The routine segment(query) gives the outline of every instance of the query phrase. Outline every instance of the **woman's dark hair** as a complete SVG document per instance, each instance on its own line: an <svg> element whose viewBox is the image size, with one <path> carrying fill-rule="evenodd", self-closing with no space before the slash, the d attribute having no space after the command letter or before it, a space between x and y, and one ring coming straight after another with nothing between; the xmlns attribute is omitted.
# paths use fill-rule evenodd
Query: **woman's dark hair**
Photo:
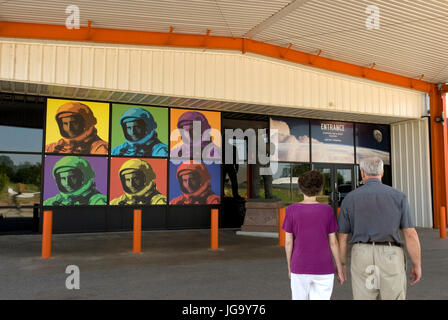
<svg viewBox="0 0 448 320"><path fill-rule="evenodd" d="M306 196L310 197L318 195L322 189L324 180L324 178L321 172L314 170L303 173L299 176L298 183L299 188Z"/></svg>

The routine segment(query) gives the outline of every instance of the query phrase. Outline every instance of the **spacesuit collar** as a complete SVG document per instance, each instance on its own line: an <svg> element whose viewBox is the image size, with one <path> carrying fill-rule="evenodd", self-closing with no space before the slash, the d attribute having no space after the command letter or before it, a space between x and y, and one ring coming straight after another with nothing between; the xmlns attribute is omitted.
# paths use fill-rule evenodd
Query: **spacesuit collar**
<svg viewBox="0 0 448 320"><path fill-rule="evenodd" d="M96 127L92 126L90 128L85 131L85 132L78 136L73 138L67 138L63 137L64 141L68 144L78 144L84 142L90 138L91 136L95 136L97 133Z"/></svg>
<svg viewBox="0 0 448 320"><path fill-rule="evenodd" d="M210 181L206 181L198 190L190 194L186 193L183 187L181 188L184 193L184 195L187 199L191 199L202 198L209 194L211 192L211 188Z"/></svg>
<svg viewBox="0 0 448 320"><path fill-rule="evenodd" d="M155 181L151 181L148 186L147 186L140 191L136 193L129 193L125 191L125 194L127 198L132 199L145 197L144 198L150 197L150 195L156 193L156 186L154 182Z"/></svg>
<svg viewBox="0 0 448 320"><path fill-rule="evenodd" d="M156 138L157 138L157 134L156 134L155 130L152 130L150 134L149 134L143 138L137 141L132 142L132 141L127 140L127 142L133 146L135 148L141 145L143 145L150 141L151 139Z"/></svg>
<svg viewBox="0 0 448 320"><path fill-rule="evenodd" d="M90 179L87 183L87 184L83 186L79 189L71 193L64 192L60 191L61 196L64 198L73 198L84 197L88 195L91 191L91 189L95 187L94 179Z"/></svg>

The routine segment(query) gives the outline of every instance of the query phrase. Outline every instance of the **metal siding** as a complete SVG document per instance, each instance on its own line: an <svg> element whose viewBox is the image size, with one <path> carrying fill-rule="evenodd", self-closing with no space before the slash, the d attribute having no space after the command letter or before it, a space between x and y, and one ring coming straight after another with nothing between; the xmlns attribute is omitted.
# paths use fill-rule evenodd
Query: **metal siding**
<svg viewBox="0 0 448 320"><path fill-rule="evenodd" d="M115 91L125 91L140 94L163 95L246 103L307 109L334 110L361 115L373 114L403 118L419 118L423 109L423 93L391 86L302 66L231 52L202 52L194 50L176 50L159 48L80 44L72 44L45 42L20 42L0 40L0 80L33 82L41 85L93 88Z"/></svg>
<svg viewBox="0 0 448 320"><path fill-rule="evenodd" d="M418 120L414 120L397 123L391 126L392 158L393 186L398 189L406 193L408 197L413 221L416 226L421 227L433 227L432 214L432 203L430 173L429 144L428 120L425 118Z"/></svg>

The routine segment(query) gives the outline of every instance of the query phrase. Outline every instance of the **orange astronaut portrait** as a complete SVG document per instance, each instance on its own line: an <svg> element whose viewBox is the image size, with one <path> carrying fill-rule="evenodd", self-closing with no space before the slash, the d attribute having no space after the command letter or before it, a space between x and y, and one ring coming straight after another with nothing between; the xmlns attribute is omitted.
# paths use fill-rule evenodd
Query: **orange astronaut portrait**
<svg viewBox="0 0 448 320"><path fill-rule="evenodd" d="M88 154L107 155L109 148L108 140L103 140L101 136L108 138L109 103L101 103L48 99L47 106L47 123L45 152L50 153L73 154ZM100 123L97 119L101 119Z"/></svg>

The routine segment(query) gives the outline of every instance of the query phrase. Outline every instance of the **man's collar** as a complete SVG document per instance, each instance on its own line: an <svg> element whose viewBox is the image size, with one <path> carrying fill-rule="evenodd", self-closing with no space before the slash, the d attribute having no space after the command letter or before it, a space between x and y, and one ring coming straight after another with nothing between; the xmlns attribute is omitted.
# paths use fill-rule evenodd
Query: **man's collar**
<svg viewBox="0 0 448 320"><path fill-rule="evenodd" d="M365 184L376 183L382 183L380 179L374 178L369 178L366 182Z"/></svg>

